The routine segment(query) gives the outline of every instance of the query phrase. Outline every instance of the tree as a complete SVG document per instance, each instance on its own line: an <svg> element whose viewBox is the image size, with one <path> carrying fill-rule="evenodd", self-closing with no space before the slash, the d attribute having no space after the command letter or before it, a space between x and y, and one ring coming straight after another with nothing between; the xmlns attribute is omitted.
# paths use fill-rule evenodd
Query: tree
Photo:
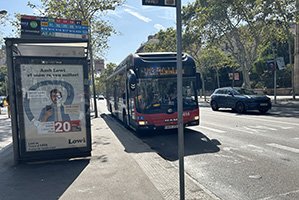
<svg viewBox="0 0 299 200"><path fill-rule="evenodd" d="M292 74L292 78L291 76L292 81L293 99L295 99L295 96L294 77L293 61L292 50L295 48L292 48L292 40L293 38L290 29L290 24L291 22L295 23L296 21L296 0L283 0L285 1L278 0L270 1L268 0L267 3L262 4L263 9L264 10L264 15L268 17L272 21L279 24L279 25L282 29L287 37L288 44L289 60L290 67Z"/></svg>
<svg viewBox="0 0 299 200"><path fill-rule="evenodd" d="M5 85L6 83L7 74L7 70L6 66L0 66L0 96L5 96L6 94L7 89L7 85Z"/></svg>
<svg viewBox="0 0 299 200"><path fill-rule="evenodd" d="M63 18L77 20L84 20L89 22L91 34L91 40L93 44L93 52L100 55L104 55L104 50L108 48L108 39L111 35L117 33L109 22L101 19L101 16L105 15L107 10L114 10L118 6L122 5L126 1L124 0L83 0L58 0L60 1L52 0L41 0L42 5L40 6L32 4L29 1L28 4L31 8L38 8L40 13L44 16L59 18Z"/></svg>
<svg viewBox="0 0 299 200"><path fill-rule="evenodd" d="M267 60L273 59L273 49L274 50L275 57L283 57L286 65L287 69L283 70L277 70L277 76L278 80L277 83L279 87L291 87L292 83L291 82L291 72L293 48L294 43L294 39L291 34L291 41L289 44L289 39L287 34L285 34L285 31L281 24L274 21L270 24L268 20L267 28L263 29L263 39L259 48L259 56L257 60L253 63L253 67L252 72L250 76L252 81L251 82L251 86L255 88L261 88L266 87L268 88L273 87L273 74L268 71ZM291 57L289 54L290 45L291 47ZM272 46L273 44L273 48L272 50Z"/></svg>
<svg viewBox="0 0 299 200"><path fill-rule="evenodd" d="M176 52L176 30L171 27L172 28L167 28L166 31L161 30L157 33L156 38L160 41L157 43L153 43L145 46L144 48L145 52Z"/></svg>
<svg viewBox="0 0 299 200"><path fill-rule="evenodd" d="M108 63L106 66L105 72L98 77L95 78L95 82L96 92L97 90L96 94L105 93L106 93L106 79L112 74L114 70L117 66L115 63Z"/></svg>
<svg viewBox="0 0 299 200"><path fill-rule="evenodd" d="M254 0L237 0L233 1L229 0L224 0L220 1L216 0L211 0L207 1L201 0L196 0L195 2L189 5L189 7L195 7L189 10L194 12L189 14L190 21L200 21L205 31L205 43L209 43L220 47L224 47L224 50L230 53L242 68L243 79L245 87L250 88L250 82L249 73L252 67L252 63L256 60L258 55L257 52L260 41L261 27L260 23L257 23L257 17L260 11Z"/></svg>
<svg viewBox="0 0 299 200"><path fill-rule="evenodd" d="M207 74L207 71L215 70L216 72L216 76L214 75L216 77L217 83L217 87L223 87L220 83L220 76L228 76L228 74L220 74L219 71L220 69L228 67L228 68L235 67L236 67L236 63L235 62L231 57L226 55L222 52L221 52L219 48L215 47L211 47L207 48L204 48L202 49L200 58L199 58L201 65L202 68L205 69L205 70Z"/></svg>

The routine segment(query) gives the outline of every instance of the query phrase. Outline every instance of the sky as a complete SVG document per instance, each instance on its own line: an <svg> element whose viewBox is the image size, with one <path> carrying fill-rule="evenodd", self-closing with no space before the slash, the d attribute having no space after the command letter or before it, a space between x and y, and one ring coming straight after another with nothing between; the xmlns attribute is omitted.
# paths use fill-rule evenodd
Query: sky
<svg viewBox="0 0 299 200"><path fill-rule="evenodd" d="M119 34L114 35L108 39L110 48L106 53L104 59L106 65L110 62L118 64L127 56L131 53L135 53L142 43L146 42L149 35L152 35L156 33L160 30L166 30L167 27L176 27L176 9L172 7L146 6L142 6L142 0L129 0L122 6L117 8L113 11L109 11L102 19L108 20ZM1 2L0 6L0 10L6 10L10 16L14 16L15 13L40 16L37 12L27 6L27 0L6 0ZM5 27L1 27L1 31L4 32L4 36L10 36L11 32L11 28L8 26ZM187 4L187 2L192 2L196 0L182 0L182 6ZM30 0L31 3L40 4L40 0Z"/></svg>

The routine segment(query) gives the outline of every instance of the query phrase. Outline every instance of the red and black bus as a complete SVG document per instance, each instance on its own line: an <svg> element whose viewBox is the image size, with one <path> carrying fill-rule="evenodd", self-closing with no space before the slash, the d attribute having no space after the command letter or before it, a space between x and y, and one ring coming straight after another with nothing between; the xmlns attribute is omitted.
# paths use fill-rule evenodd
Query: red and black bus
<svg viewBox="0 0 299 200"><path fill-rule="evenodd" d="M173 129L178 127L177 114L177 93L176 95L177 80L176 53L158 53L143 53L131 54L124 59L115 70L114 73L107 78L106 87L106 97L108 110L126 125L136 131L146 130L167 129ZM182 53L183 93L183 119L184 127L189 126L194 126L199 124L199 111L197 91L196 68L194 61L188 54Z"/></svg>

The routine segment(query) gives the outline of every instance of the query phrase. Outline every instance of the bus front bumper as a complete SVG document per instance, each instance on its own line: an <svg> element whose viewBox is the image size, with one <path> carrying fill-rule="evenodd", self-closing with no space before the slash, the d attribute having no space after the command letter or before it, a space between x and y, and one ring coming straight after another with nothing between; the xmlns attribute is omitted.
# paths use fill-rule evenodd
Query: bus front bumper
<svg viewBox="0 0 299 200"><path fill-rule="evenodd" d="M149 125L141 125L143 126L139 125L137 126L137 130L164 130L177 129L178 127L178 125L176 124L172 124L170 125L161 126ZM199 125L199 120L193 120L195 121L190 121L184 124L184 128L188 127L189 126L194 126Z"/></svg>

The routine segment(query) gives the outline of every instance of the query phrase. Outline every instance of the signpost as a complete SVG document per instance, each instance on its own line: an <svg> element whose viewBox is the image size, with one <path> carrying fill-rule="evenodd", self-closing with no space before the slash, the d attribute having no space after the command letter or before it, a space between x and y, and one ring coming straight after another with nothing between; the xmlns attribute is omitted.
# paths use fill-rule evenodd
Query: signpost
<svg viewBox="0 0 299 200"><path fill-rule="evenodd" d="M182 116L183 111L182 88L182 35L181 12L181 0L142 0L142 5L159 6L165 6L176 7L176 13L177 35L177 86L178 90L177 95L177 100L178 106L177 104L178 116L178 146L179 168L180 190L180 199L183 200L185 199L185 193L184 166L184 138L183 115Z"/></svg>
<svg viewBox="0 0 299 200"><path fill-rule="evenodd" d="M21 15L21 37L23 38L29 36L42 36L57 37L70 38L87 39L89 30L87 21L74 20L62 19L46 17L41 17L25 15Z"/></svg>
<svg viewBox="0 0 299 200"><path fill-rule="evenodd" d="M142 5L157 6L163 6L176 7L176 3L175 5L176 0L142 0Z"/></svg>

